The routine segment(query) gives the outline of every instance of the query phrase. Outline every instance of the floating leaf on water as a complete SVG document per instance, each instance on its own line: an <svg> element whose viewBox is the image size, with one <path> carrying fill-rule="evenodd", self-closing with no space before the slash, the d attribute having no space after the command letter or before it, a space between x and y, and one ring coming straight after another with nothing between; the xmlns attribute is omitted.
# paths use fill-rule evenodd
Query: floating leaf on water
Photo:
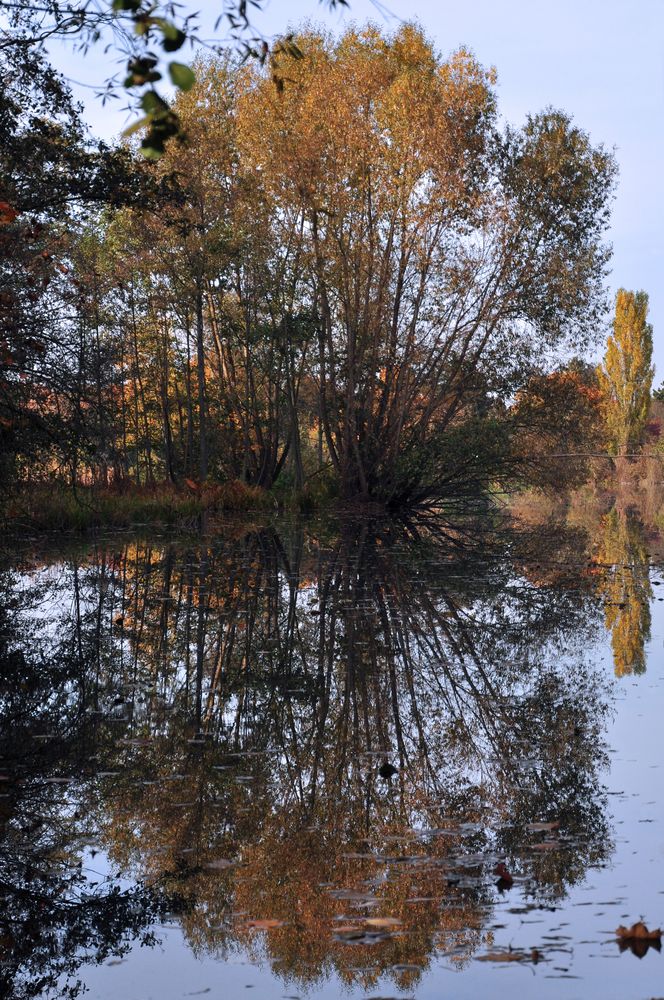
<svg viewBox="0 0 664 1000"><path fill-rule="evenodd" d="M652 930L648 930L647 926L641 921L634 923L630 928L620 925L615 931L617 938L625 940L645 940L652 941L661 940L662 932L660 928Z"/></svg>

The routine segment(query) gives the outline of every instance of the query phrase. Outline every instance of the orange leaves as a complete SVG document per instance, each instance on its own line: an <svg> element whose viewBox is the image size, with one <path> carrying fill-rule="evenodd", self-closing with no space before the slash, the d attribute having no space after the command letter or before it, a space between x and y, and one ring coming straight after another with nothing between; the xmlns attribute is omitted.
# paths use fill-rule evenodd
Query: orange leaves
<svg viewBox="0 0 664 1000"><path fill-rule="evenodd" d="M660 940L662 936L662 932L660 928L650 931L642 920L629 927L621 925L616 929L616 935L619 939L628 940L647 940L651 941Z"/></svg>
<svg viewBox="0 0 664 1000"><path fill-rule="evenodd" d="M14 222L20 213L7 202L5 201L0 201L0 226L9 225Z"/></svg>
<svg viewBox="0 0 664 1000"><path fill-rule="evenodd" d="M338 219L362 203L370 189L374 212L387 211L405 203L409 191L421 200L416 188L428 171L437 174L431 197L464 198L463 164L470 153L477 154L483 139L477 123L493 105L490 75L468 53L454 57L450 64L440 63L423 33L408 24L387 40L376 28L347 31L335 45L310 31L299 43L306 56L288 67L288 74L293 78L276 101L272 83L256 75L238 104L238 138L244 153L262 167L263 181L283 193L285 181L318 211L332 211Z"/></svg>
<svg viewBox="0 0 664 1000"><path fill-rule="evenodd" d="M639 959L643 958L650 948L660 952L662 931L658 928L650 931L643 921L638 921L630 927L620 925L615 932L621 953L629 949Z"/></svg>

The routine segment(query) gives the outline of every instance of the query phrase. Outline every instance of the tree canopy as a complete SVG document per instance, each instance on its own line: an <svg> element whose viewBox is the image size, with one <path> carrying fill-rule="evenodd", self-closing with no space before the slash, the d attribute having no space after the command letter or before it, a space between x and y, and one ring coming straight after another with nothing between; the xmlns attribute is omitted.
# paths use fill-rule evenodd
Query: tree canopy
<svg viewBox="0 0 664 1000"><path fill-rule="evenodd" d="M255 486L324 484L346 500L371 500L395 506L469 495L509 476L514 457L508 404L548 357L593 341L604 304L603 283L609 252L603 241L616 163L561 111L545 110L520 127L500 125L494 74L463 48L443 59L419 28L407 24L390 36L371 26L349 30L337 38L308 28L293 38L298 53L281 52L279 87L267 65L212 57L196 63L196 84L178 96L174 108L189 138L187 147L171 139L155 167L142 163L131 144L118 152L91 146L74 123L69 146L58 139L57 185L24 149L14 157L2 228L9 248L28 219L28 203L53 197L62 184L66 218L43 212L51 248L44 257L59 278L42 286L57 349L58 378L52 379L45 354L34 364L19 366L10 384L43 403L40 414L56 443L44 453L41 473L100 483L237 479ZM58 126L31 119L24 100L14 113L27 123L26 142L43 143ZM27 473L24 455L14 473ZM12 143L24 133L14 124ZM41 472L32 457L29 475Z"/></svg>

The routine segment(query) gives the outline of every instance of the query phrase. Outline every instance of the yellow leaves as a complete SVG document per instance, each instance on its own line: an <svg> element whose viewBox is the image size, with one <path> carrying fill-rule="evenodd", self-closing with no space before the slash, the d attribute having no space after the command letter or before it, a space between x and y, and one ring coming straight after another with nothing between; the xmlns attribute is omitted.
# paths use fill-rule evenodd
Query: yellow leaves
<svg viewBox="0 0 664 1000"><path fill-rule="evenodd" d="M650 636L651 616L649 603L652 593L650 584L648 556L639 522L632 516L614 509L604 519L604 536L598 556L598 562L608 565L599 587L605 598L605 624L612 634L611 641L616 675L620 677L634 673L642 673L645 669L645 644Z"/></svg>
<svg viewBox="0 0 664 1000"><path fill-rule="evenodd" d="M625 454L638 444L647 419L653 374L652 362L652 327L647 323L648 297L644 291L633 293L620 288L616 297L613 333L608 339L606 352L603 365L598 368L598 378L604 401L604 414L614 454Z"/></svg>
<svg viewBox="0 0 664 1000"><path fill-rule="evenodd" d="M305 56L292 66L293 80L278 97L266 76L256 72L238 102L238 144L245 155L262 169L264 182L283 192L285 183L301 194L312 207L333 211L338 220L358 210L370 193L376 213L400 203L405 187L411 191L427 171L435 171L440 193L448 197L459 185L460 167L471 148L476 151L478 118L494 105L490 85L492 77L464 49L447 64L440 64L422 31L408 24L389 39L374 28L348 32L335 44L310 32L297 41Z"/></svg>

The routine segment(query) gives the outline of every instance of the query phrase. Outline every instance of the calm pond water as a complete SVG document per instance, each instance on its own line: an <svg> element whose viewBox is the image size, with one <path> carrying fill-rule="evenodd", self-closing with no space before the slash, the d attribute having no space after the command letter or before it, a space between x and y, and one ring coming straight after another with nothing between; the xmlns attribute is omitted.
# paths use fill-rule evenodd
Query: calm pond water
<svg viewBox="0 0 664 1000"><path fill-rule="evenodd" d="M643 919L651 929L664 922L664 739L664 602L658 536L631 513L615 510L587 525L425 521L399 526L375 522L225 522L196 537L113 537L88 544L21 541L0 564L0 995L16 998L89 995L100 1000L169 1000L182 997L469 998L650 998L664 995L664 960L657 941L617 941L615 930Z"/></svg>

